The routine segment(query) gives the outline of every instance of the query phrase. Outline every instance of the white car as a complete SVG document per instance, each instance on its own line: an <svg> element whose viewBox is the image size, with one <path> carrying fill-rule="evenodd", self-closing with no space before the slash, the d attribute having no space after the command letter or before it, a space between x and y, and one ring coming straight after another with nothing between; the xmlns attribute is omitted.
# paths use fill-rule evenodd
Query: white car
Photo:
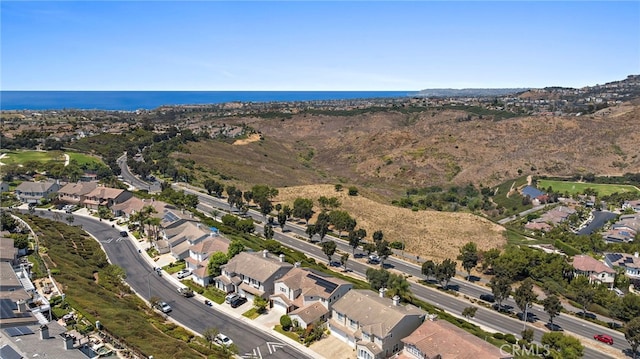
<svg viewBox="0 0 640 359"><path fill-rule="evenodd" d="M158 302L158 308L164 313L168 313L172 311L172 309L170 305L168 303L164 302L160 302L159 304Z"/></svg>
<svg viewBox="0 0 640 359"><path fill-rule="evenodd" d="M225 346L229 346L234 343L233 342L230 338L225 335L221 333L219 333L214 340L217 344L223 345Z"/></svg>
<svg viewBox="0 0 640 359"><path fill-rule="evenodd" d="M182 271L177 272L177 277L178 279L182 279L187 277L192 274L191 273L189 270L185 269L181 270Z"/></svg>

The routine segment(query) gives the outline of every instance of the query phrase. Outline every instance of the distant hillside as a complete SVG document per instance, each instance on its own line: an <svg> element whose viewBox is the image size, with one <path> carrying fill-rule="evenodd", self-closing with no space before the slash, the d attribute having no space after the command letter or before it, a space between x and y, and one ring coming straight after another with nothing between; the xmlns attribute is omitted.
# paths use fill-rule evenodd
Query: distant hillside
<svg viewBox="0 0 640 359"><path fill-rule="evenodd" d="M502 96L520 93L530 90L528 88L467 88L463 89L423 89L415 96L424 97L483 97Z"/></svg>

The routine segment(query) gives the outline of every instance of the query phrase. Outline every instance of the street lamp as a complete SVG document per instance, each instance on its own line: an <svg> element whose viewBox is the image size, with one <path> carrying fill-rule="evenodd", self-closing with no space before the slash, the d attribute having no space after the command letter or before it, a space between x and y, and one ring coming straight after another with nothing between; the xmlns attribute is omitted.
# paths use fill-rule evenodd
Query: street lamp
<svg viewBox="0 0 640 359"><path fill-rule="evenodd" d="M148 298L150 301L151 297L150 282L150 275L154 273L154 271L150 271L146 276L148 287Z"/></svg>

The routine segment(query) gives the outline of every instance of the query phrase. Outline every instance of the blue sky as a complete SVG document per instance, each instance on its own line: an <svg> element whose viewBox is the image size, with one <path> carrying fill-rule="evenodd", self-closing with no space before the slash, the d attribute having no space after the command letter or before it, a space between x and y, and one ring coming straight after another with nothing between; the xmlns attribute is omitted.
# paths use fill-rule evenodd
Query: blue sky
<svg viewBox="0 0 640 359"><path fill-rule="evenodd" d="M640 2L550 1L447 2L429 1L359 1L349 2L327 1L235 1L174 1L105 1L41 2L4 0L0 2L1 20L1 90L386 90L417 90L428 88L586 86L622 79L628 75L640 73Z"/></svg>

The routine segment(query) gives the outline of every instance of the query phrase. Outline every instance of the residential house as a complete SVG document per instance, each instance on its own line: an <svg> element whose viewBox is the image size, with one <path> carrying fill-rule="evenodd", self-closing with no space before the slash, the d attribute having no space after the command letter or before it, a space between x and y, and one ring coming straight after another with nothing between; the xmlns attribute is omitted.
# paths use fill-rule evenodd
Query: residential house
<svg viewBox="0 0 640 359"><path fill-rule="evenodd" d="M386 358L402 350L403 346L401 339L407 337L424 322L426 312L412 305L401 305L397 296L392 299L385 298L382 288L379 295L369 290L351 290L332 305L332 318L328 321L331 334L356 349L356 356L360 359L375 359Z"/></svg>
<svg viewBox="0 0 640 359"><path fill-rule="evenodd" d="M14 239L10 238L0 237L0 262L7 262L13 265L17 264L18 260L18 248L14 248Z"/></svg>
<svg viewBox="0 0 640 359"><path fill-rule="evenodd" d="M222 274L214 279L215 286L225 292L237 292L245 295L249 300L256 296L267 298L274 293L275 282L286 274L294 266L286 262L282 254L277 258L273 258L266 249L261 252L242 252L235 256L226 264L221 267Z"/></svg>
<svg viewBox="0 0 640 359"><path fill-rule="evenodd" d="M635 252L634 255L623 253L605 253L604 260L606 265L613 269L619 268L623 268L625 270L625 274L630 280L632 284L637 288L640 283L640 257L638 252Z"/></svg>
<svg viewBox="0 0 640 359"><path fill-rule="evenodd" d="M129 221L131 216L135 213L140 212L143 208L147 206L151 206L155 209L156 213L163 213L165 208L168 204L161 201L157 201L153 199L142 199L135 197L131 197L125 201L117 204L114 204L111 208L111 210L116 217L122 217L124 220Z"/></svg>
<svg viewBox="0 0 640 359"><path fill-rule="evenodd" d="M132 197L132 193L125 190L101 186L96 188L92 191L87 194L83 204L90 209L97 210L100 206L104 206L110 208L114 205L123 202Z"/></svg>
<svg viewBox="0 0 640 359"><path fill-rule="evenodd" d="M632 209L636 212L640 213L640 200L633 200L631 201L625 201L622 206L622 210L631 209Z"/></svg>
<svg viewBox="0 0 640 359"><path fill-rule="evenodd" d="M182 209L179 210L174 207L170 205L166 205L162 210L152 216L162 219L160 225L163 229L166 229L176 227L186 222L191 222L195 223L200 221L196 216L195 218L192 212L186 211Z"/></svg>
<svg viewBox="0 0 640 359"><path fill-rule="evenodd" d="M521 194L525 197L529 197L531 200L538 199L546 194L533 186L526 186L521 190Z"/></svg>
<svg viewBox="0 0 640 359"><path fill-rule="evenodd" d="M189 256L185 259L186 265L186 269L192 272L191 279L196 283L202 286L210 285L212 279L208 272L208 262L211 255L218 252L227 253L229 248L230 242L227 238L220 236L215 236L213 237L204 239L198 243L189 247Z"/></svg>
<svg viewBox="0 0 640 359"><path fill-rule="evenodd" d="M502 351L497 347L446 321L434 319L427 320L408 336L401 340L404 345L404 350L393 358L397 359L438 359L445 358L468 359L509 359L514 357Z"/></svg>
<svg viewBox="0 0 640 359"><path fill-rule="evenodd" d="M618 221L611 225L610 229L603 233L603 238L606 242L613 243L621 242L628 243L634 241L640 228L640 214L629 214L627 215L621 215L618 219Z"/></svg>
<svg viewBox="0 0 640 359"><path fill-rule="evenodd" d="M576 255L573 259L572 264L574 268L574 273L577 275L583 275L588 277L590 283L598 283L605 284L612 288L615 280L616 271L603 263L587 255Z"/></svg>
<svg viewBox="0 0 640 359"><path fill-rule="evenodd" d="M32 300L35 290L35 288L29 279L25 268L21 268L17 273L11 263L2 261L0 264L0 306L2 310L2 316L0 316L0 328L12 327L15 326L37 324L39 320L29 308L28 303Z"/></svg>
<svg viewBox="0 0 640 359"><path fill-rule="evenodd" d="M16 197L23 203L32 203L36 204L41 202L42 199L44 199L58 191L60 187L59 183L56 181L33 182L29 181L26 181L21 183L16 187L15 191Z"/></svg>
<svg viewBox="0 0 640 359"><path fill-rule="evenodd" d="M79 205L83 205L84 200L86 199L86 195L90 193L98 187L98 182L78 182L74 183L68 183L58 190L58 199L63 202L68 204Z"/></svg>
<svg viewBox="0 0 640 359"><path fill-rule="evenodd" d="M2 181L0 181L0 193L7 192L9 191L9 186L8 182Z"/></svg>
<svg viewBox="0 0 640 359"><path fill-rule="evenodd" d="M345 294L352 289L353 285L349 282L308 269L299 267L299 263L296 263L294 268L275 282L274 294L270 296L270 300L271 304L274 309L281 310L283 314L288 313L292 320L297 320L299 326L306 328L308 324L321 320L323 322L330 317L332 304L338 300Z"/></svg>
<svg viewBox="0 0 640 359"><path fill-rule="evenodd" d="M190 247L199 243L207 238L218 236L218 231L215 227L209 228L200 223L192 222L185 222L178 226L166 229L162 229L160 233L163 239L156 242L157 249L161 252L167 252L161 246L166 244L173 257L177 260L185 259L189 254Z"/></svg>

